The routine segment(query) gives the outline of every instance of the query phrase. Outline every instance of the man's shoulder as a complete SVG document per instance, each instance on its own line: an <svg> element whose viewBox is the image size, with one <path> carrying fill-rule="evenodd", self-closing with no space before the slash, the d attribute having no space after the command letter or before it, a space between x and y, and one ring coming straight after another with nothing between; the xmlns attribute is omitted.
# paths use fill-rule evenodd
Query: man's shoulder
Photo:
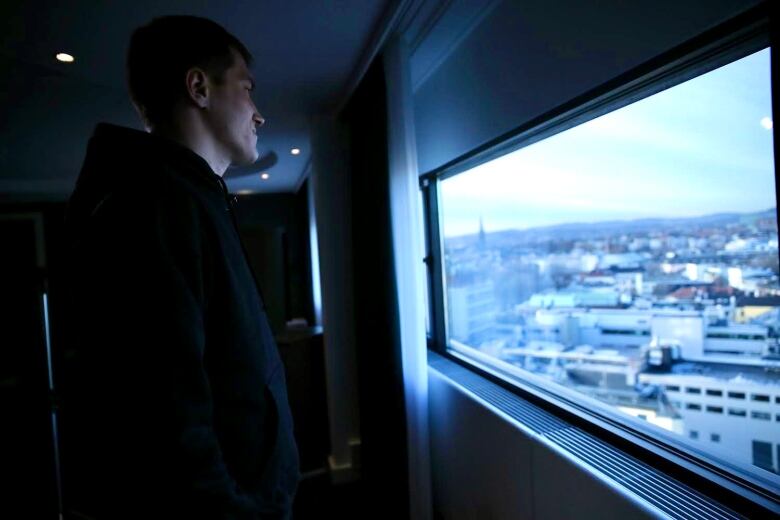
<svg viewBox="0 0 780 520"><path fill-rule="evenodd" d="M154 172L153 180L140 182L118 183L100 195L89 212L89 228L97 231L111 229L127 237L144 232L152 226L157 226L165 222L179 223L185 229L191 229L198 225L204 212L204 202L191 185L177 177L162 166Z"/></svg>
<svg viewBox="0 0 780 520"><path fill-rule="evenodd" d="M153 205L161 201L197 203L202 197L202 191L188 179L180 174L176 169L166 164L160 164L144 169L143 178L139 176L122 183L117 184L111 191L115 198L129 204L140 205L149 204Z"/></svg>
<svg viewBox="0 0 780 520"><path fill-rule="evenodd" d="M158 185L158 193L166 197L196 201L202 205L208 199L220 198L219 192L213 187L207 185L205 180L193 176L170 164L164 164L159 166L156 174Z"/></svg>

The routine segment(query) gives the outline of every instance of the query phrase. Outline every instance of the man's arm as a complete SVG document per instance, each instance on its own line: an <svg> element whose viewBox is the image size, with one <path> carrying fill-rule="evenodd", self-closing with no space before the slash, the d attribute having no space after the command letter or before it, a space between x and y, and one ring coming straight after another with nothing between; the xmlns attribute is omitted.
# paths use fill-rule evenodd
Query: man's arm
<svg viewBox="0 0 780 520"><path fill-rule="evenodd" d="M242 492L227 470L213 426L212 393L204 359L206 352L206 310L208 299L209 260L208 235L203 213L191 195L179 187L162 180L157 193L143 195L133 200L131 196L106 209L111 226L106 226L108 248L101 260L113 273L106 278L123 280L116 284L109 280L113 300L117 302L103 318L117 340L114 345L120 348L116 362L122 372L135 374L128 377L132 397L124 402L129 408L128 421L149 422L141 439L153 446L147 453L153 453L161 472L172 482L149 481L165 484L171 499L204 517L226 519L257 518L257 506L250 496ZM149 467L149 473L152 478L155 467ZM145 493L142 483L137 491Z"/></svg>

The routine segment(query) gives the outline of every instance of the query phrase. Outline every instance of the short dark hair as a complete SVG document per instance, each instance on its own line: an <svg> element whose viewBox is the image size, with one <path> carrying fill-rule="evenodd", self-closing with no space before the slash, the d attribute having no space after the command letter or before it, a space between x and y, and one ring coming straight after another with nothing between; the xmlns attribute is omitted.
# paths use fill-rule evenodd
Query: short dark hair
<svg viewBox="0 0 780 520"><path fill-rule="evenodd" d="M234 48L244 59L249 67L253 57L241 42L217 23L204 18L180 15L159 17L136 29L131 36L126 60L127 83L131 99L141 112L141 116L146 124L152 126L170 118L174 103L187 94L184 80L187 71L193 67L201 67L218 84L223 83L225 72L235 63L230 49Z"/></svg>

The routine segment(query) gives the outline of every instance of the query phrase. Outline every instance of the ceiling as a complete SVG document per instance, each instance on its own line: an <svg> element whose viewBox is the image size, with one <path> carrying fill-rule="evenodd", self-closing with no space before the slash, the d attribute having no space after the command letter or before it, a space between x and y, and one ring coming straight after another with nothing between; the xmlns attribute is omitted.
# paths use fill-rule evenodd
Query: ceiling
<svg viewBox="0 0 780 520"><path fill-rule="evenodd" d="M273 150L279 161L268 170L269 180L261 180L259 174L249 179L225 179L231 191L264 193L296 191L305 177L310 156L309 128L312 115L332 111L343 104L375 52L378 39L400 4L393 0L266 0L221 2L136 0L120 2L3 0L0 4L0 170L0 200L66 200L75 184L94 125L102 121L142 129L125 88L124 61L131 31L158 15L187 14L211 18L240 39L255 57L252 71L256 80L255 102L267 122L259 131L258 148L261 158ZM66 52L76 57L73 64L60 63L53 58L57 52ZM289 153L294 146L302 150L296 157Z"/></svg>

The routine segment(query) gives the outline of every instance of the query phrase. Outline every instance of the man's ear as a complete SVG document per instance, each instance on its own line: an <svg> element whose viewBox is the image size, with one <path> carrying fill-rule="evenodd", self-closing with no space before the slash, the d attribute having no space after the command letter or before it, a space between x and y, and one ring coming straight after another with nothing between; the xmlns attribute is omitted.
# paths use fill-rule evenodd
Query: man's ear
<svg viewBox="0 0 780 520"><path fill-rule="evenodd" d="M209 101L209 87L208 79L204 71L200 68L195 67L188 69L185 80L185 85L188 97L195 105L201 108L205 108L208 107Z"/></svg>

